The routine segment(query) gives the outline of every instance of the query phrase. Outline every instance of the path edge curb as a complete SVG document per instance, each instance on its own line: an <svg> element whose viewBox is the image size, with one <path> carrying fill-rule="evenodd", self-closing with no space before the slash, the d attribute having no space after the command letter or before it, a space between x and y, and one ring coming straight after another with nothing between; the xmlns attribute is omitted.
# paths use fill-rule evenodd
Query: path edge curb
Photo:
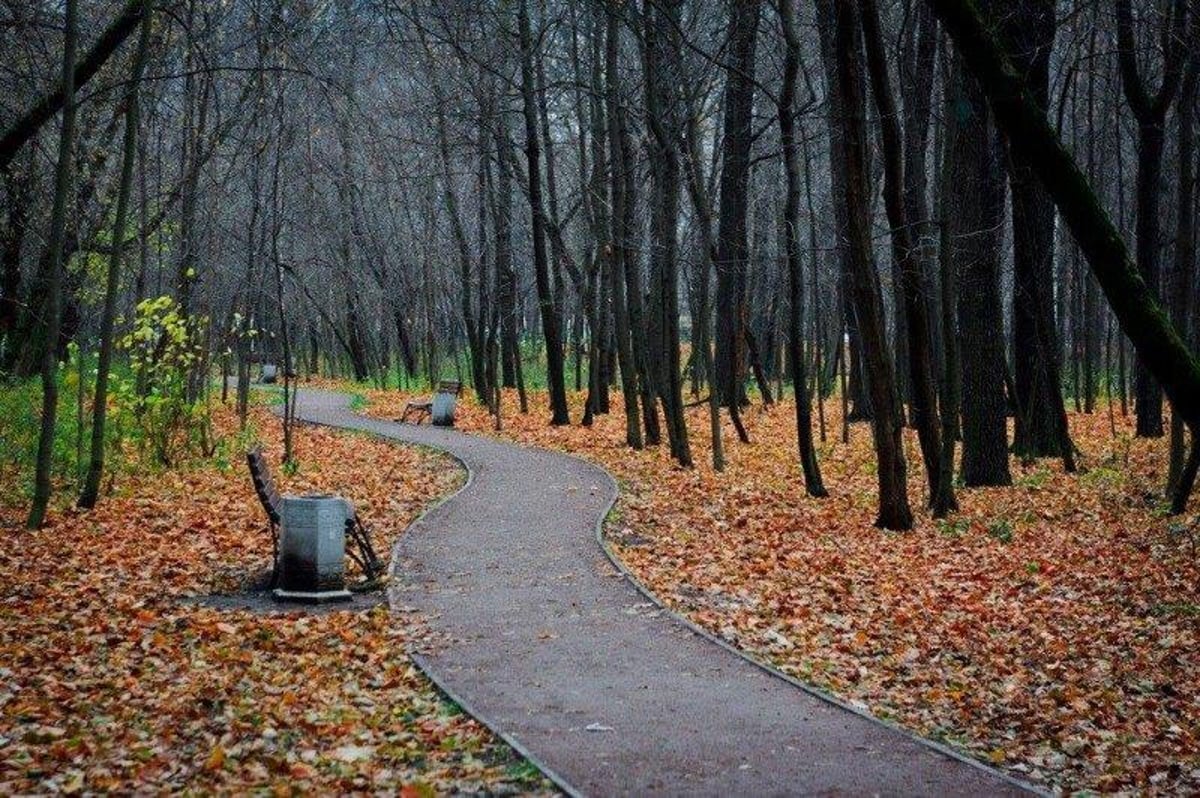
<svg viewBox="0 0 1200 798"><path fill-rule="evenodd" d="M925 737L896 723L878 717L814 685L802 681L784 672L758 656L738 648L670 607L627 567L613 549L604 534L605 521L615 502L615 498L613 503L597 523L595 540L607 558L631 585L661 611L696 634L732 653L773 677L780 679L814 697L866 720L901 734L921 746L932 749L957 761L1000 779L1026 792L1048 798L1054 794L1041 786L1021 779L990 766L940 742Z"/></svg>

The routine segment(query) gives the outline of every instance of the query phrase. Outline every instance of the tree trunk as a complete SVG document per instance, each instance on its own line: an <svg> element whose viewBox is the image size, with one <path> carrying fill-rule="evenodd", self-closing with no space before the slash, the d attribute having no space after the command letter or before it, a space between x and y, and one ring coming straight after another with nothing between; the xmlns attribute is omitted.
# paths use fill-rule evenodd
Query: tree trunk
<svg viewBox="0 0 1200 798"><path fill-rule="evenodd" d="M744 403L746 298L746 273L748 254L747 231L747 201L753 131L752 127L755 59L760 0L730 0L729 64L724 99L724 138L718 214L715 361L714 387L724 405L734 412Z"/></svg>
<svg viewBox="0 0 1200 798"><path fill-rule="evenodd" d="M460 291L460 306L466 334L471 367L472 385L481 404L486 404L488 393L485 381L485 367L480 330L477 325L472 300L472 259L459 206L456 192L452 183L451 163L443 94L435 76L431 76L435 94L435 116L437 125L438 149L443 184L442 193L459 259Z"/></svg>
<svg viewBox="0 0 1200 798"><path fill-rule="evenodd" d="M800 67L801 42L796 27L794 0L780 0L781 19L786 43L783 81L778 104L778 114L786 180L784 216L785 245L789 292L789 305L787 345L788 364L792 379L800 463L804 475L806 492L811 496L823 497L828 495L823 483L813 441L810 399L807 383L807 372L803 347L804 274L801 258L798 223L801 190L799 156L795 122L795 96Z"/></svg>
<svg viewBox="0 0 1200 798"><path fill-rule="evenodd" d="M1136 180L1136 255L1138 269L1150 293L1157 299L1161 296L1161 269L1158 249L1160 228L1159 210L1165 119L1179 88L1185 43L1184 32L1187 0L1172 0L1172 14L1162 21L1165 46L1162 83L1158 91L1150 93L1140 73L1135 48L1132 11L1129 0L1116 0L1119 65L1124 93L1138 125L1138 164ZM1162 391L1146 363L1139 357L1135 367L1136 434L1140 437L1159 437L1163 434Z"/></svg>
<svg viewBox="0 0 1200 798"><path fill-rule="evenodd" d="M716 259L716 245L713 240L711 202L701 170L700 154L701 150L699 118L697 110L689 105L685 122L683 153L686 185L697 220L704 257L696 270L696 311L693 316L693 356L698 372L709 385L709 416L712 447L712 462L715 471L722 471L724 467L724 453L720 415L720 396L714 381L715 368L710 331L710 274Z"/></svg>
<svg viewBox="0 0 1200 798"><path fill-rule="evenodd" d="M608 199L605 177L607 166L607 130L605 117L606 95L603 84L603 41L606 37L606 11L600 3L593 3L589 30L589 61L588 128L590 132L590 172L581 174L581 185L586 185L585 202L593 245L587 272L587 295L590 300L589 339L589 387L583 424L589 425L595 415L609 413L609 381L607 372L610 313L606 249L609 245L608 215L606 209ZM577 77L582 84L582 68L577 68ZM580 129L585 129L581 118Z"/></svg>
<svg viewBox="0 0 1200 798"><path fill-rule="evenodd" d="M644 3L645 34L646 118L651 131L650 142L651 174L653 182L651 244L651 305L648 316L655 321L647 326L656 332L651 341L651 367L662 401L672 457L682 466L691 468L692 462L683 404L678 297L678 224L681 172L676 142L680 140L682 131L680 103L671 88L682 76L679 35L682 0L660 0Z"/></svg>
<svg viewBox="0 0 1200 798"><path fill-rule="evenodd" d="M957 114L944 114L938 129L939 139L937 144L940 161L938 175L938 194L937 198L938 236L939 310L943 335L942 365L939 393L942 450L941 465L944 479L953 482L956 446L960 434L961 390L960 376L959 339L956 313L958 292L950 228L952 192L950 186L955 177L954 160L951 156L951 149L958 137L956 130L958 123ZM944 47L942 53L944 74L952 75L955 69L953 58Z"/></svg>
<svg viewBox="0 0 1200 798"><path fill-rule="evenodd" d="M125 125L121 173L114 217L112 244L107 272L100 335L100 345L94 394L89 463L78 505L84 508L93 508L98 498L104 464L106 415L109 377L111 366L118 289L120 284L121 262L124 254L125 232L137 150L138 127L140 122L138 93L147 53L151 24L152 10L149 0L144 0L144 10L132 72L125 94Z"/></svg>
<svg viewBox="0 0 1200 798"><path fill-rule="evenodd" d="M929 490L929 505L935 517L942 517L957 507L949 470L942 467L942 449L937 404L937 388L931 348L930 323L925 302L927 292L911 217L904 201L905 182L900 130L889 77L884 43L875 0L860 0L860 10L868 65L876 108L879 116L884 167L884 198L891 234L893 257L900 279L904 314L907 320L904 331L908 338L905 351L911 381L913 420L917 428Z"/></svg>
<svg viewBox="0 0 1200 798"><path fill-rule="evenodd" d="M31 163L20 169L0 173L0 177L4 182L4 225L0 249L0 371L7 371L12 367L19 349L16 338L21 310L22 254L30 222L30 213L36 186L36 173Z"/></svg>
<svg viewBox="0 0 1200 798"><path fill-rule="evenodd" d="M637 252L639 239L637 197L636 154L628 129L627 113L622 103L616 112L622 161L619 175L624 184L622 204L624 219L620 227L621 236L616 239L616 250L620 257L631 346L637 378L637 385L646 445L657 445L662 441L656 402L657 390L650 362L647 330Z"/></svg>
<svg viewBox="0 0 1200 798"><path fill-rule="evenodd" d="M525 394L524 385L520 373L520 355L517 326L516 275L513 265L512 222L512 170L504 151L508 145L502 132L497 131L495 135L496 157L499 177L496 183L496 205L495 216L497 301L499 305L501 331L500 354L503 388L517 388L520 396ZM522 400L522 413L526 403Z"/></svg>
<svg viewBox="0 0 1200 798"><path fill-rule="evenodd" d="M620 371L626 421L626 441L631 448L640 449L644 446L639 405L638 373L630 333L623 253L630 215L626 209L627 196L624 170L630 167L625 160L622 143L619 75L618 70L619 36L617 0L609 0L606 6L607 12L605 69L606 73L606 108L611 190L611 240L606 247L605 263L612 302L617 354Z"/></svg>
<svg viewBox="0 0 1200 798"><path fill-rule="evenodd" d="M1000 284L1000 251L1005 189L997 138L989 118L985 96L961 62L961 53L956 55L946 111L956 115L946 168L950 170L948 206L952 215L944 222L949 228L952 268L957 285L957 318L959 341L963 481L966 486L1009 485L1005 384L1005 359Z"/></svg>
<svg viewBox="0 0 1200 798"><path fill-rule="evenodd" d="M520 0L518 7L518 18L521 55L521 83L526 141L526 155L528 166L529 200L531 208L534 270L538 301L547 355L547 379L552 417L551 424L556 426L570 424L566 397L562 340L559 315L551 282L546 250L544 209L542 204L539 136L533 64L533 45L527 0Z"/></svg>
<svg viewBox="0 0 1200 798"><path fill-rule="evenodd" d="M926 2L915 0L910 9L917 19L909 25L910 33L899 62L899 87L903 105L903 147L904 201L923 279L928 290L924 299L930 326L934 364L939 374L944 367L944 346L937 291L939 281L936 266L935 230L931 220L928 194L927 161L935 69L937 60L939 35L936 22Z"/></svg>
<svg viewBox="0 0 1200 798"><path fill-rule="evenodd" d="M873 411L872 429L878 463L879 511L875 524L885 529L906 530L912 527L913 517L908 503L906 473L899 404L891 360L887 350L882 294L872 257L867 168L867 149L865 115L865 90L862 74L862 53L855 0L835 0L834 44L837 63L840 123L843 134L842 161L833 165L833 169L843 171L846 178L846 217L852 280L849 287L861 339L865 375Z"/></svg>
<svg viewBox="0 0 1200 798"><path fill-rule="evenodd" d="M58 392L58 363L56 354L64 269L63 255L68 197L71 187L71 171L76 117L74 69L77 40L77 0L65 0L65 25L62 75L63 107L55 181L55 189L47 247L47 258L50 272L46 292L43 350L41 360L42 410L35 473L34 491L26 528L38 529L44 520L52 490L53 447L56 428Z"/></svg>
<svg viewBox="0 0 1200 798"><path fill-rule="evenodd" d="M1195 347L1194 299L1196 256L1195 201L1195 105L1200 74L1200 53L1193 52L1190 56L1176 117L1176 132L1178 167L1178 213L1175 256L1170 294L1172 319L1190 346ZM1184 423L1180 413L1174 411L1171 415L1169 459L1165 494L1177 496L1172 505L1180 512L1184 510L1191 485L1184 482ZM1200 441L1194 438L1192 446L1194 452L1200 445Z"/></svg>
<svg viewBox="0 0 1200 798"><path fill-rule="evenodd" d="M1014 281L1012 305L1015 424L1013 450L1022 457L1060 456L1067 471L1074 471L1073 447L1069 434L1061 387L1059 352L1054 312L1054 210L1052 200L1020 155L1012 154L1008 165L1012 212ZM1044 110L1048 103L1050 59L1055 37L1055 10L1053 0L1023 0L1017 13L1004 12L1001 22L1010 52L1017 54L1015 63L1030 93Z"/></svg>
<svg viewBox="0 0 1200 798"><path fill-rule="evenodd" d="M845 368L843 399L848 411L843 418L843 424L870 419L872 415L869 396L865 390L860 333L850 297L851 267L847 238L849 221L846 217L846 176L840 169L830 168L830 202L832 207L833 239L831 246L837 265L837 285L834 303L836 317L828 332L835 346L828 349L839 356L827 358L828 378L831 382L839 366ZM830 163L843 163L845 158L841 151L846 146L838 121L842 114L838 104L843 100L837 86L839 78L837 59L834 46L835 28L834 0L816 0L817 22L828 97L826 118Z"/></svg>

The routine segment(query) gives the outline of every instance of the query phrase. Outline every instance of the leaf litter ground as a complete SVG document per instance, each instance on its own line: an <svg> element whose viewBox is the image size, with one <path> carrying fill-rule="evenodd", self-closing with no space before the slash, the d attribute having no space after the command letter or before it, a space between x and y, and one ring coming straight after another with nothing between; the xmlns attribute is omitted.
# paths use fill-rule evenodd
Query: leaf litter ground
<svg viewBox="0 0 1200 798"><path fill-rule="evenodd" d="M0 558L0 793L166 791L311 793L398 792L409 797L448 792L487 793L546 792L553 786L479 724L442 697L404 653L428 638L419 618L379 607L363 612L257 614L188 604L195 597L236 590L268 567L270 547L263 517L238 452L223 470L212 463L119 478L115 492L89 513L61 508L38 533L19 530L24 506L0 506L9 541ZM334 491L350 497L374 529L381 554L422 508L461 485L462 473L452 461L427 451L308 426L297 431L298 473L288 476L277 467L283 450L278 421L258 407L252 413L284 492ZM222 410L217 422L232 439L233 420Z"/></svg>

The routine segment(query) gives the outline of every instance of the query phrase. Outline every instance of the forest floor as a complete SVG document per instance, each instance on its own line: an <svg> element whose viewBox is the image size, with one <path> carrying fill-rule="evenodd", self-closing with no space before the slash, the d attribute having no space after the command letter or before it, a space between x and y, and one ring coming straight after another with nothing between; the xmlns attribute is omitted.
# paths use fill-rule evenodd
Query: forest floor
<svg viewBox="0 0 1200 798"><path fill-rule="evenodd" d="M910 495L919 521L911 533L888 533L872 527L876 500L875 467L868 425L852 424L849 445L840 443L840 409L828 402L829 437L818 445L828 499L807 498L797 464L793 405L756 406L744 414L752 444L740 445L725 424L727 470L712 471L706 408L688 411L694 470L675 467L664 444L638 453L626 448L620 395L593 427L549 427L545 394L531 394L529 415L516 413L516 395L505 395L502 432L495 432L492 418L465 393L459 403L458 428L579 454L607 468L621 485L621 495L606 536L622 560L668 605L750 654L864 709L1028 779L1065 791L1143 789L1172 793L1200 791L1200 618L1197 525L1192 517L1166 518L1159 507L1166 443L1132 438L1132 420L1117 413L1071 414L1071 430L1080 452L1080 472L1066 475L1058 462L1012 463L1013 487L958 490L962 512L938 522L923 510L924 484L915 435L906 432ZM396 418L409 395L354 387L373 415ZM573 396L572 419L580 419L582 396Z"/></svg>
<svg viewBox="0 0 1200 798"><path fill-rule="evenodd" d="M313 614L224 610L188 603L189 598L233 591L265 573L271 555L265 520L242 461L235 421L228 410L218 410L216 422L231 452L172 470L131 468L91 513L60 507L40 532L19 530L25 509L8 490L0 508L0 525L9 535L0 557L0 793L192 790L204 792L397 792L408 797L450 792L549 792L554 788L539 772L438 692L405 655L406 646L420 646L427 633L418 618L379 606L365 611ZM421 510L462 483L462 470L447 457L355 435L307 427L297 434L298 471L290 476L275 468L281 490L333 490L351 498L372 527L380 554ZM260 406L251 417L274 465L282 453L280 424Z"/></svg>

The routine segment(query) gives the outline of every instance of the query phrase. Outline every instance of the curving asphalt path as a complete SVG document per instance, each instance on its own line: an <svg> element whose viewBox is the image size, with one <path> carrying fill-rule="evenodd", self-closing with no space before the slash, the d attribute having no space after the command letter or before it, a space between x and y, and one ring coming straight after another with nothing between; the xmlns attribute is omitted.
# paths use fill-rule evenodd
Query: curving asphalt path
<svg viewBox="0 0 1200 798"><path fill-rule="evenodd" d="M616 484L604 470L572 457L430 426L403 425L351 413L348 396L302 389L297 414L303 421L357 430L444 450L465 464L471 476L463 489L419 519L400 539L394 558L393 603L425 612L433 629L449 641L415 658L422 669L466 709L527 756L569 793L592 795L1011 795L1032 789L997 772L840 705L754 663L654 605L611 563L597 538L598 525L616 498Z"/></svg>

